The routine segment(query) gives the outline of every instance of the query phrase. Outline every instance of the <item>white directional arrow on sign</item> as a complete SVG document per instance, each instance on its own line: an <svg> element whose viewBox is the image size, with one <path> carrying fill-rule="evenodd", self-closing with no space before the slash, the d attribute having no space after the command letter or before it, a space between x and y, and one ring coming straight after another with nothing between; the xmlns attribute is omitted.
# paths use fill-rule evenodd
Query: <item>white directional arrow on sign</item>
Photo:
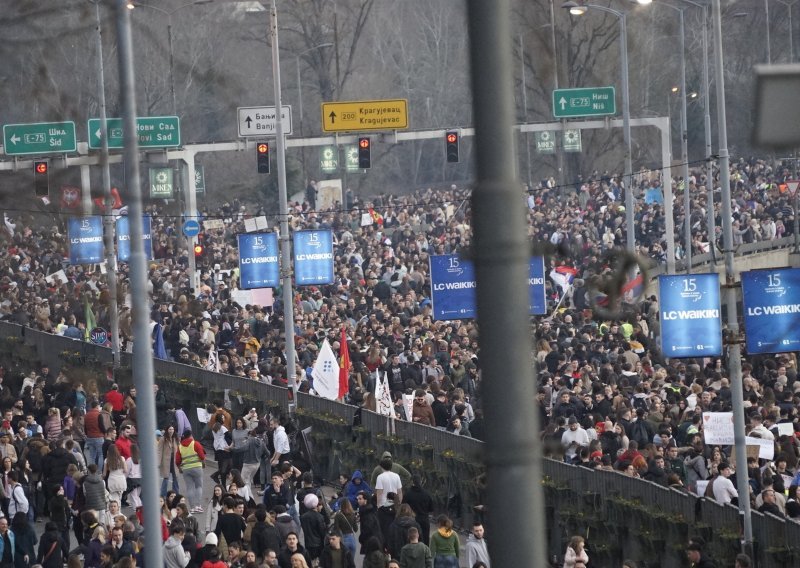
<svg viewBox="0 0 800 568"><path fill-rule="evenodd" d="M21 138L20 138L14 134L10 139L11 143L12 142L15 146L17 142L21 140Z"/></svg>
<svg viewBox="0 0 800 568"><path fill-rule="evenodd" d="M567 102L567 100L563 97L559 100L559 104L561 105L562 110L564 110L566 106Z"/></svg>

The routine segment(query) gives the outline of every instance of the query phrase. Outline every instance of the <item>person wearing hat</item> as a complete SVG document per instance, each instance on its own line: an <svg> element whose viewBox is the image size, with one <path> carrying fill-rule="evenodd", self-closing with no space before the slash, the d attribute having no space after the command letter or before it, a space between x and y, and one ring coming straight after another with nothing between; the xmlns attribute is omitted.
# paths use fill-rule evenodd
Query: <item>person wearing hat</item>
<svg viewBox="0 0 800 568"><path fill-rule="evenodd" d="M303 505L307 511L300 516L300 521L303 533L305 546L309 557L314 561L320 557L324 545L327 526L324 516L321 513L323 503L315 493L307 493L303 500Z"/></svg>
<svg viewBox="0 0 800 568"><path fill-rule="evenodd" d="M332 568L336 567L349 568L355 568L355 562L350 550L342 545L342 533L335 527L329 530L327 534L327 541L319 559L319 568Z"/></svg>
<svg viewBox="0 0 800 568"><path fill-rule="evenodd" d="M730 478L733 472L733 470L729 462L723 460L718 467L719 475L709 482L710 491L716 501L723 504L731 503L734 499L738 499L738 493ZM709 490L705 491L708 495Z"/></svg>

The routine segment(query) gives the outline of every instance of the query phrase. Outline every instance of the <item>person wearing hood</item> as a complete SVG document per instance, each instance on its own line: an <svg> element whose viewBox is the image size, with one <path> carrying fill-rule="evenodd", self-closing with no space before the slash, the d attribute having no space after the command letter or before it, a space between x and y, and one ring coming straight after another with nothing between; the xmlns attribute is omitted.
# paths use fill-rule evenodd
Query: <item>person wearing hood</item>
<svg viewBox="0 0 800 568"><path fill-rule="evenodd" d="M388 458L391 462L391 471L399 475L403 486L406 487L411 485L411 475L409 471L401 465L393 462L391 453L387 451L382 453L380 463L373 470L370 477L370 486L375 488L378 476L384 472L384 470L380 464L384 460Z"/></svg>
<svg viewBox="0 0 800 568"><path fill-rule="evenodd" d="M434 558L434 568L458 568L459 564L460 544L458 536L452 529L452 522L447 515L440 515L437 520L438 530L431 535L430 544L431 552Z"/></svg>
<svg viewBox="0 0 800 568"><path fill-rule="evenodd" d="M358 509L357 496L359 492L364 491L370 494L373 492L372 487L365 481L362 473L360 470L356 470L353 474L349 482L345 486L343 490L344 495L350 502L354 509Z"/></svg>
<svg viewBox="0 0 800 568"><path fill-rule="evenodd" d="M404 503L399 507L397 515L394 521L389 525L386 538L386 544L389 552L393 558L399 558L402 549L405 545L410 543L408 535L410 528L415 528L419 533L421 529L415 518L413 509L409 505Z"/></svg>
<svg viewBox="0 0 800 568"><path fill-rule="evenodd" d="M191 430L184 430L176 453L175 464L183 475L186 488L186 496L192 508L189 512L196 513L202 513L203 509L201 505L203 486L203 470L205 466L205 451L202 445L193 438Z"/></svg>
<svg viewBox="0 0 800 568"><path fill-rule="evenodd" d="M491 568L487 544L484 538L484 527L480 521L475 521L471 532L467 539L465 548L467 560L467 566L473 566L478 562L482 562L487 568Z"/></svg>
<svg viewBox="0 0 800 568"><path fill-rule="evenodd" d="M185 529L182 522L173 522L170 527L170 535L163 546L163 558L165 568L184 568L189 564L191 557L189 552L184 550L182 544L185 534Z"/></svg>
<svg viewBox="0 0 800 568"><path fill-rule="evenodd" d="M293 533L298 534L300 530L300 528L288 512L288 509L283 505L276 505L272 510L276 513L275 526L277 528L282 542L285 542L289 534Z"/></svg>

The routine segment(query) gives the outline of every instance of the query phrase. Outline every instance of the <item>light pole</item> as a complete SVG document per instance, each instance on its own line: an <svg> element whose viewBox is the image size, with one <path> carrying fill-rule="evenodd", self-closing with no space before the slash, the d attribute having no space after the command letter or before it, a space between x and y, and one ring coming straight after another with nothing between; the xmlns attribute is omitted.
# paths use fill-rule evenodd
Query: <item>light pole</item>
<svg viewBox="0 0 800 568"><path fill-rule="evenodd" d="M170 80L170 89L173 115L177 116L177 111L174 76L174 56L173 45L172 24L171 17L177 12L185 8L193 6L211 3L214 0L194 0L194 1L183 4L172 10L166 10L154 5L128 1L126 7L131 10L139 7L154 10L166 16L167 18L168 44L169 58Z"/></svg>
<svg viewBox="0 0 800 568"><path fill-rule="evenodd" d="M115 235L115 223L112 212L114 200L111 193L110 168L108 158L107 119L105 93L104 68L102 42L102 29L100 15L100 0L89 0L95 5L96 27L98 90L98 104L100 113L101 129L101 162L104 202L107 209L103 217L105 256L107 271L106 277L109 289L110 325L111 329L113 366L116 370L120 365L119 318L117 291L117 258L114 247Z"/></svg>
<svg viewBox="0 0 800 568"><path fill-rule="evenodd" d="M723 287L727 316L728 338L728 366L732 391L734 423L734 439L736 450L736 474L740 513L743 518L743 535L745 552L749 552L753 541L753 533L749 494L749 487L746 450L741 359L741 350L736 298L735 275L730 178L727 138L726 112L720 0L712 0L713 24L715 47L715 78L717 82L717 106L719 137L719 157L726 281Z"/></svg>
<svg viewBox="0 0 800 568"><path fill-rule="evenodd" d="M771 55L770 32L769 9L769 0L764 0L765 8L766 32L766 52L767 64L771 64Z"/></svg>
<svg viewBox="0 0 800 568"><path fill-rule="evenodd" d="M303 133L303 121L304 113L303 108L302 83L300 67L300 61L301 57L316 50L327 47L331 47L335 44L331 42L326 42L307 49L295 56L297 80L298 98L300 121L300 128L301 136Z"/></svg>
<svg viewBox="0 0 800 568"><path fill-rule="evenodd" d="M625 189L626 195L625 199L627 232L626 237L628 251L635 254L634 200L632 182L632 164L629 93L627 38L626 13L605 6L593 4L580 4L573 1L569 1L562 4L562 8L568 9L570 14L578 16L585 14L588 8L611 14L618 18L620 27L621 78L622 94L623 132L625 150L623 179L626 185ZM673 235L668 235L667 241L668 245L673 239Z"/></svg>
<svg viewBox="0 0 800 568"><path fill-rule="evenodd" d="M664 3L658 3L657 5L672 9L679 14L679 41L680 63L680 84L678 91L681 99L680 114L681 142L681 162L684 185L685 246L684 257L687 274L691 272L692 250L691 226L689 180L688 145L687 110L686 68L685 45L684 8L680 8ZM671 204L665 202L665 209L671 208ZM671 183L670 179L664 183Z"/></svg>
<svg viewBox="0 0 800 568"><path fill-rule="evenodd" d="M177 110L174 74L174 56L172 26L172 15L185 8L210 3L214 0L194 0L194 1L183 4L169 11L154 5L129 1L126 5L128 9L132 10L139 7L154 10L166 16L167 20L169 61L170 89L173 115L178 116ZM199 287L199 280L196 268L196 259L193 251L196 237L185 237L187 250L188 266L187 272L189 276L190 288L196 293ZM185 184L183 200L185 205L181 207L182 211L184 206L188 206L187 216L191 219L197 219L196 195L191 194L189 184ZM179 161L179 179L186 179L181 175L182 167ZM194 172L189 172L189 175L194 175ZM179 231L179 236L184 234Z"/></svg>
<svg viewBox="0 0 800 568"><path fill-rule="evenodd" d="M792 17L793 7L797 2L799 0L795 0L792 2L787 2L784 0L777 0L778 2L786 7L788 12L787 16L789 32L789 63L793 63L794 58L793 45L793 36Z"/></svg>

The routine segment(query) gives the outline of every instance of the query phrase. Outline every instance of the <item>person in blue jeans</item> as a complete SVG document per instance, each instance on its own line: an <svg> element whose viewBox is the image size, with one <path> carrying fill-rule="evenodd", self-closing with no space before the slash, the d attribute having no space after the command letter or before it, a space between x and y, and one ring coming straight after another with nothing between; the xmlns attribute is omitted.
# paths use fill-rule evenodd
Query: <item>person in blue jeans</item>
<svg viewBox="0 0 800 568"><path fill-rule="evenodd" d="M459 568L459 548L460 544L458 536L452 529L452 522L447 515L440 515L437 520L438 529L430 535L430 548L434 561L434 568Z"/></svg>

